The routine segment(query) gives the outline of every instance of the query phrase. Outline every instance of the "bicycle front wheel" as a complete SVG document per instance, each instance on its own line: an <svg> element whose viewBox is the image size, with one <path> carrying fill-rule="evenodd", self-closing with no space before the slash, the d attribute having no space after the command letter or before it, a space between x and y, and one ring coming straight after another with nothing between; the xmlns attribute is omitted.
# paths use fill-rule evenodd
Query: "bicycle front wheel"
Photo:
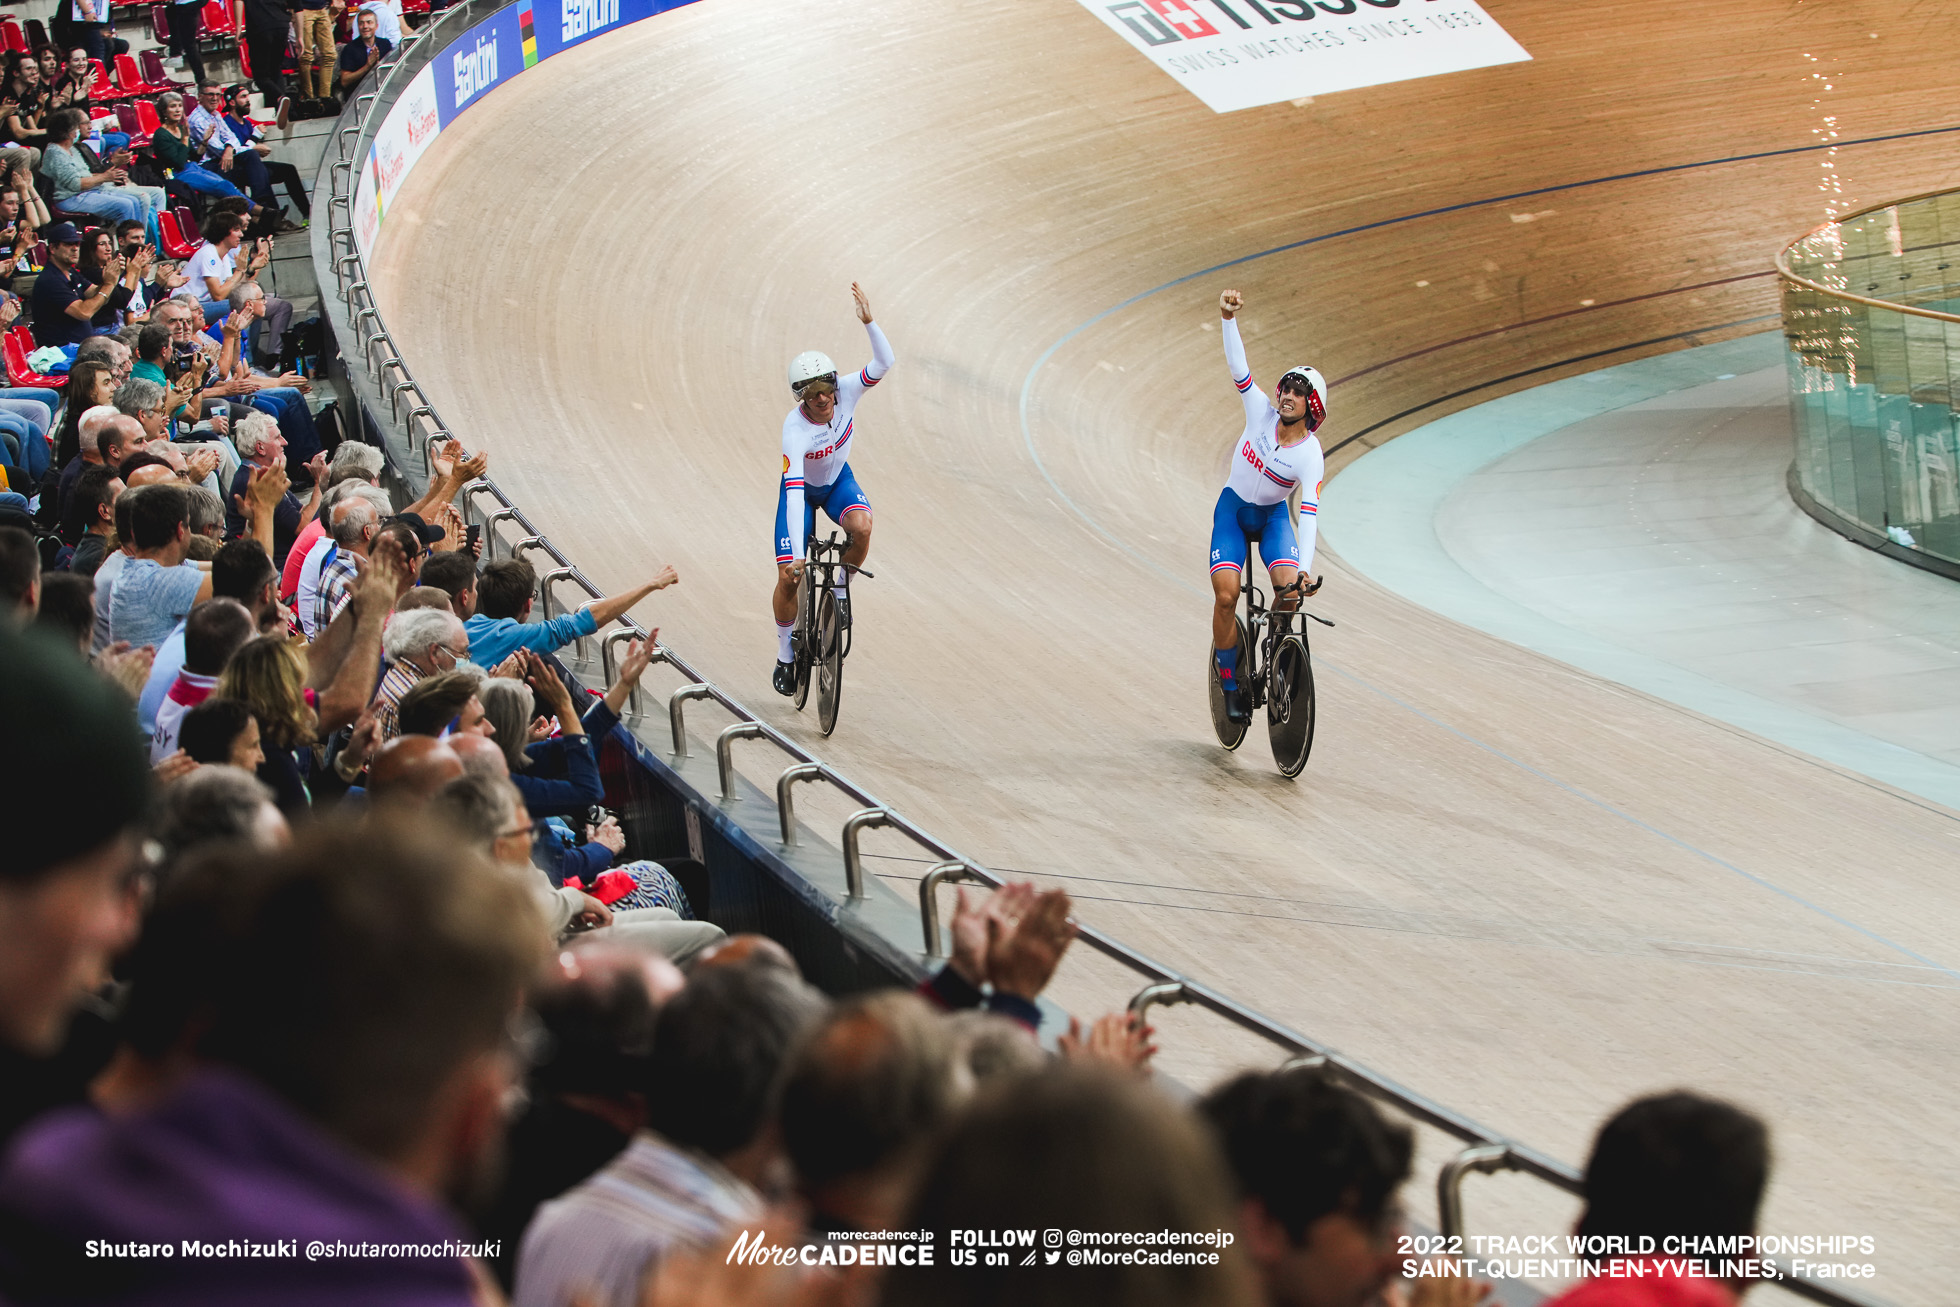
<svg viewBox="0 0 1960 1307"><path fill-rule="evenodd" d="M840 630L834 593L826 587L818 601L816 645L814 665L820 730L827 737L834 728L842 692L843 634Z"/></svg>
<svg viewBox="0 0 1960 1307"><path fill-rule="evenodd" d="M1208 685L1211 716L1218 740L1227 750L1236 750L1242 742L1249 728L1249 721L1233 723L1226 710L1225 693L1219 676L1215 651L1208 646L1207 651ZM1249 665L1249 642L1243 620L1238 620L1238 643L1242 670Z"/></svg>
<svg viewBox="0 0 1960 1307"><path fill-rule="evenodd" d="M1312 746L1316 715L1315 692L1308 649L1304 640L1297 634L1287 634L1280 643L1273 659L1267 708L1269 739L1275 761L1283 775L1293 778L1303 770Z"/></svg>
<svg viewBox="0 0 1960 1307"><path fill-rule="evenodd" d="M810 688L814 646L815 624L812 618L812 570L806 570L803 584L799 587L796 623L797 637L793 654L795 685L793 701L797 710L802 711L807 702Z"/></svg>

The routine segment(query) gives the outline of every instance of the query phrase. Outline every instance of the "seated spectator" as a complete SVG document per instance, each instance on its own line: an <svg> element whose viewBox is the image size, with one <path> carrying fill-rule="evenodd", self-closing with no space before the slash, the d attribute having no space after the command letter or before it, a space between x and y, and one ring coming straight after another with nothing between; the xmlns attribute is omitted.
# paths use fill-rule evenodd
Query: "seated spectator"
<svg viewBox="0 0 1960 1307"><path fill-rule="evenodd" d="M233 655L256 635L255 620L243 604L232 598L213 598L192 608L184 624L184 664L157 711L151 746L151 763L159 763L178 750L178 730L186 713L209 698Z"/></svg>
<svg viewBox="0 0 1960 1307"><path fill-rule="evenodd" d="M117 548L109 553L97 570L94 579L94 599L95 627L91 642L91 654L97 656L110 646L110 605L114 580L134 556L136 548L133 537L132 512L137 500L145 491L143 487L128 487L116 498L114 506Z"/></svg>
<svg viewBox="0 0 1960 1307"><path fill-rule="evenodd" d="M190 497L190 516L189 523L194 550L199 543L208 546L210 553L192 555L201 561L209 561L224 543L226 516L223 503L215 492L202 485L191 485L186 487Z"/></svg>
<svg viewBox="0 0 1960 1307"><path fill-rule="evenodd" d="M264 851L279 849L290 841L290 828L274 803L272 791L244 770L221 762L200 767L163 790L151 820L151 834L162 850L161 866L169 868L179 864L191 851L210 844L240 842Z"/></svg>
<svg viewBox="0 0 1960 1307"><path fill-rule="evenodd" d="M1636 1100L1602 1125L1587 1164L1584 1186L1585 1205L1574 1231L1581 1237L1627 1238L1635 1246L1647 1235L1660 1250L1669 1236L1733 1238L1756 1234L1758 1213L1771 1166L1768 1131L1758 1118L1725 1102L1679 1091ZM1554 1299L1553 1307L1734 1307L1748 1285L1705 1279L1693 1274L1693 1260L1656 1256L1625 1259L1642 1263L1636 1274L1588 1279Z"/></svg>
<svg viewBox="0 0 1960 1307"><path fill-rule="evenodd" d="M325 514L331 506L330 494L339 486L351 480L378 487L384 463L383 455L377 447L352 439L342 441L328 461L325 483L317 483L321 494L320 508L304 522L282 566L280 598L290 600L297 593L300 570L315 542L321 537L327 524Z"/></svg>
<svg viewBox="0 0 1960 1307"><path fill-rule="evenodd" d="M264 210L260 229L264 231L264 220L273 221L275 232L297 231L299 227L285 218L271 189L270 179L261 156L235 137L223 119L226 100L224 88L217 83L205 82L199 85L197 106L190 111L187 122L191 138L201 152L200 162L219 173Z"/></svg>
<svg viewBox="0 0 1960 1307"><path fill-rule="evenodd" d="M366 0L358 6L360 11L373 13L377 21L376 37L398 45L402 38L402 19L398 7L398 0Z"/></svg>
<svg viewBox="0 0 1960 1307"><path fill-rule="evenodd" d="M130 515L135 554L114 578L110 601L110 637L138 647L159 645L196 604L212 597L209 568L184 561L188 538L189 497L180 486L159 485L142 488Z"/></svg>
<svg viewBox="0 0 1960 1307"><path fill-rule="evenodd" d="M111 551L115 533L114 504L125 487L114 470L98 464L87 468L74 482L63 516L63 537L76 545L67 570L80 577L92 578Z"/></svg>
<svg viewBox="0 0 1960 1307"><path fill-rule="evenodd" d="M48 247L48 264L35 281L32 293L32 326L36 346L60 346L77 344L93 333L92 318L105 308L121 308L127 304L130 292L107 268L93 279L79 269L82 235L71 223L57 222L42 233ZM100 202L119 209L125 206L119 197L108 195ZM65 163L74 156L72 147L66 142L58 149ZM76 159L68 175L89 179ZM72 141L72 124L67 130Z"/></svg>
<svg viewBox="0 0 1960 1307"><path fill-rule="evenodd" d="M495 862L525 874L555 938L580 932L638 947L680 964L725 938L723 930L709 923L683 919L668 907L611 907L584 891L552 884L530 861L531 823L520 796L505 778L461 773L459 759L456 774L436 791L429 803L429 814L447 822L456 832ZM385 748L399 749L405 742L429 737L402 736Z"/></svg>
<svg viewBox="0 0 1960 1307"><path fill-rule="evenodd" d="M795 1046L823 1012L823 1000L799 980L774 967L734 966L699 973L659 1011L645 1082L647 1125L616 1159L564 1196L541 1205L525 1236L518 1256L514 1307L634 1307L644 1278L671 1252L706 1246L728 1226L754 1222L763 1210L761 1192L778 1154L767 1120L773 1085Z"/></svg>
<svg viewBox="0 0 1960 1307"><path fill-rule="evenodd" d="M310 636L325 628L349 601L359 570L359 559L367 557L392 506L379 488L356 486L330 512L328 544L324 547L311 623L306 625Z"/></svg>
<svg viewBox="0 0 1960 1307"><path fill-rule="evenodd" d="M34 627L75 648L86 657L93 626L93 586L87 578L67 572L43 573Z"/></svg>
<svg viewBox="0 0 1960 1307"><path fill-rule="evenodd" d="M465 774L490 776L508 780L509 774L503 753L492 739L479 734L450 735L445 741L462 761Z"/></svg>
<svg viewBox="0 0 1960 1307"><path fill-rule="evenodd" d="M132 833L149 800L151 774L125 698L75 656L72 646L0 620L0 716L11 739L34 741L34 747L0 748L0 786L10 813L33 814L33 819L10 822L6 856L0 859L0 1154L23 1121L45 1104L37 1071L61 1043L72 1013L108 973L109 963L133 938L137 922L137 845Z"/></svg>
<svg viewBox="0 0 1960 1307"><path fill-rule="evenodd" d="M98 465L113 468L142 442L140 425L116 424L119 412L111 404L90 406L74 423L72 432L73 452L61 464L51 481L43 480L41 522L52 525L60 522L66 515L68 498L76 481L87 468ZM71 384L81 386L85 391L99 378L106 381L110 375L104 365L90 362L77 368L84 375L72 377ZM103 451L102 435L113 423L117 433L106 458ZM64 414L64 428L74 412L72 405Z"/></svg>
<svg viewBox="0 0 1960 1307"><path fill-rule="evenodd" d="M264 760L259 727L249 707L240 701L209 696L184 714L179 726L178 746L190 759L200 764L225 764L254 775Z"/></svg>
<svg viewBox="0 0 1960 1307"><path fill-rule="evenodd" d="M1066 1066L997 1086L980 1096L937 1144L901 1229L1055 1228L1204 1235L1232 1227L1233 1210L1225 1172L1215 1146L1190 1115L1132 1077ZM1217 1265L992 1266L962 1267L937 1258L932 1266L896 1266L887 1271L879 1301L889 1307L1061 1306L1090 1303L1249 1307L1259 1299L1240 1251L1228 1246Z"/></svg>
<svg viewBox="0 0 1960 1307"><path fill-rule="evenodd" d="M142 285L154 254L140 240L134 256L122 255L117 246L113 227L104 226L86 229L78 269L93 281L99 282L105 277L113 278L130 291L128 301L120 306L106 305L91 318L91 326L99 333L118 331L132 316L143 312ZM143 224L133 223L140 237Z"/></svg>
<svg viewBox="0 0 1960 1307"><path fill-rule="evenodd" d="M462 624L445 605L442 609L420 609L410 612L397 612L383 630L383 649L391 665L377 690L372 706L378 715L380 739L390 739L401 733L397 713L402 698L419 680L449 671L468 658L468 639Z"/></svg>
<svg viewBox="0 0 1960 1307"><path fill-rule="evenodd" d="M550 667L542 664L526 670L532 684L504 677L488 678L477 692L492 729L491 738L504 752L511 777L536 816L582 813L605 796L596 758L584 722L577 713L568 691ZM567 724L555 738L534 740L536 702L542 695L549 716Z"/></svg>
<svg viewBox="0 0 1960 1307"><path fill-rule="evenodd" d="M28 531L16 526L0 525L0 621L10 620L24 627L32 621L38 609L41 578L41 558L35 537Z"/></svg>
<svg viewBox="0 0 1960 1307"><path fill-rule="evenodd" d="M537 624L524 621L533 606L537 575L528 561L516 559L494 563L484 570L478 584L475 614L467 619L472 659L480 665L493 668L520 648L549 654L625 614L643 598L678 581L674 567L662 567L651 582L618 596L590 601L575 612Z"/></svg>
<svg viewBox="0 0 1960 1307"><path fill-rule="evenodd" d="M0 1211L34 1257L22 1278L81 1296L154 1301L164 1297L221 1307L308 1300L457 1307L478 1302L476 1276L461 1256L388 1255L322 1261L269 1257L92 1262L83 1255L83 1240L287 1239L444 1246L468 1237L443 1201L480 1183L500 1138L503 1106L520 1066L509 1045L523 989L546 955L534 911L521 885L411 830L375 827L354 831L317 827L280 855L246 894L225 978L208 996L209 1031L200 1046L204 1064L155 1105L118 1118L85 1111L50 1115L24 1134L0 1174Z"/></svg>
<svg viewBox="0 0 1960 1307"><path fill-rule="evenodd" d="M256 540L239 540L221 547L212 560L212 591L214 598L230 598L244 605L252 617L257 634L283 634L286 626L275 601L269 594L272 573L262 545ZM185 662L185 629L178 627L158 646L151 673L138 702L138 721L148 735L154 736L158 711L174 683Z"/></svg>
<svg viewBox="0 0 1960 1307"><path fill-rule="evenodd" d="M240 465L239 454L231 442L221 438L199 441L187 435L175 442L170 438L171 412L185 404L190 394L187 382L184 388L160 386L154 382L133 376L116 390L113 401L120 413L136 421L142 427L146 443L158 445L156 452L167 457L179 451L187 460L194 452L207 452L215 457L193 468L192 480L206 484L216 493L236 476Z"/></svg>
<svg viewBox="0 0 1960 1307"><path fill-rule="evenodd" d="M393 611L397 614L418 610L436 610L447 613L451 612L450 595L445 591L418 583L402 594Z"/></svg>
<svg viewBox="0 0 1960 1307"><path fill-rule="evenodd" d="M267 174L268 187L282 185L303 223L311 212L302 174L293 164L272 159L272 148L259 124L251 116L251 89L243 82L233 85L227 95L224 122L234 139L257 154ZM331 61L334 53L329 45L324 57Z"/></svg>
<svg viewBox="0 0 1960 1307"><path fill-rule="evenodd" d="M246 198L241 190L223 176L201 163L205 155L204 142L194 139L188 121L185 97L177 92L169 92L155 98L160 125L152 137L151 148L159 163L173 171L174 178L188 189L199 194ZM256 218L258 206L253 205L252 215Z"/></svg>
<svg viewBox="0 0 1960 1307"><path fill-rule="evenodd" d="M48 141L40 169L52 185L54 205L63 211L88 213L115 221L128 220L141 221L152 242L159 238L155 214L165 201L161 189L131 184L126 165L93 166L76 139L86 118L73 110L59 110L49 116ZM127 302L127 287L116 288L121 300L111 299L111 307L122 308ZM56 231L69 224L56 224ZM101 304L90 309L90 317Z"/></svg>
<svg viewBox="0 0 1960 1307"><path fill-rule="evenodd" d="M298 652L281 637L254 637L238 649L219 678L216 694L245 703L259 725L265 760L255 774L276 792L281 810L292 817L306 811L310 802L305 783L307 766L302 760L318 737L318 715L308 695L306 666Z"/></svg>
<svg viewBox="0 0 1960 1307"><path fill-rule="evenodd" d="M232 432L232 439L244 461L230 482L226 528L233 537L243 532L245 500L252 468L264 469L284 465L286 445L277 423L268 415L255 411L238 420ZM274 512L272 558L276 566L281 565L293 546L300 529L318 511L322 487L316 483L305 503L288 489L282 496Z"/></svg>
<svg viewBox="0 0 1960 1307"><path fill-rule="evenodd" d="M460 620L466 621L474 613L477 582L477 560L467 549L437 553L424 562L420 578L422 586L439 588L449 595L451 609Z"/></svg>
<svg viewBox="0 0 1960 1307"><path fill-rule="evenodd" d="M203 310L206 325L210 325L230 311L229 296L242 284L257 277L270 261L270 243L263 239L256 241L242 261L237 253L243 241L248 219L243 214L219 209L206 219L201 230L204 242L192 257L187 267L192 295Z"/></svg>
<svg viewBox="0 0 1960 1307"><path fill-rule="evenodd" d="M922 1152L950 1119L963 1100L965 1084L952 1032L932 1007L914 994L890 990L854 997L836 1006L791 1059L780 1095L779 1128L815 1238L824 1232L898 1228Z"/></svg>
<svg viewBox="0 0 1960 1307"><path fill-rule="evenodd" d="M1414 1138L1407 1126L1386 1120L1371 1101L1317 1068L1243 1074L1210 1092L1199 1109L1216 1133L1239 1195L1238 1227L1269 1304L1301 1304L1305 1307L1359 1307L1374 1300L1398 1269L1396 1193L1410 1172Z"/></svg>
<svg viewBox="0 0 1960 1307"><path fill-rule="evenodd" d="M415 683L402 697L397 708L397 726L402 735L442 736L449 734L494 734L494 727L486 718L477 692L483 678L466 671L450 671L425 678Z"/></svg>
<svg viewBox="0 0 1960 1307"><path fill-rule="evenodd" d="M393 48L393 42L378 36L378 20L372 12L362 8L356 15L356 36L341 48L338 59L338 80L343 97L351 95L363 80Z"/></svg>
<svg viewBox="0 0 1960 1307"><path fill-rule="evenodd" d="M643 951L587 939L559 951L529 1001L547 1037L547 1050L530 1071L528 1100L508 1130L505 1172L496 1194L476 1222L479 1234L502 1245L492 1264L507 1291L510 1287L522 1234L540 1204L567 1191L619 1155L646 1121L645 1086L658 1008L683 987L684 977L671 963Z"/></svg>

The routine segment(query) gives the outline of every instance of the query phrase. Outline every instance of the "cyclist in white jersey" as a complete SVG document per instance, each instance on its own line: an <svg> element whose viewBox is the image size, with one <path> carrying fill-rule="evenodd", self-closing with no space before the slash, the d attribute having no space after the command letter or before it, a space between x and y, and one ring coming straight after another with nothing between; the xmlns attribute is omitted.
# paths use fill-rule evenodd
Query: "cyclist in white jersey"
<svg viewBox="0 0 1960 1307"><path fill-rule="evenodd" d="M895 360L890 346L874 319L867 299L857 282L851 288L857 315L867 330L873 360L857 372L841 378L830 358L817 351L806 351L790 362L789 383L799 402L785 418L782 430L782 474L775 528L775 556L780 574L771 600L780 648L772 682L777 692L792 696L795 688L791 641L796 611L796 592L803 571L805 543L819 507L848 534L843 561L856 568L867 559L872 529L871 508L848 463L857 402L888 373ZM835 587L838 617L842 626L850 625L849 603L841 571Z"/></svg>
<svg viewBox="0 0 1960 1307"><path fill-rule="evenodd" d="M1320 587L1317 579L1289 593L1303 573L1310 577L1324 458L1315 433L1326 417L1328 386L1318 370L1302 364L1283 373L1270 403L1253 383L1235 318L1244 301L1238 290L1227 290L1220 296L1221 334L1230 374L1242 400L1246 423L1233 453L1226 483L1215 506L1210 561L1214 597L1213 636L1215 655L1230 718L1237 723L1249 719L1250 705L1236 677L1239 654L1236 610L1251 540L1256 540L1273 583L1276 610L1290 610ZM1297 531L1288 498L1298 489Z"/></svg>

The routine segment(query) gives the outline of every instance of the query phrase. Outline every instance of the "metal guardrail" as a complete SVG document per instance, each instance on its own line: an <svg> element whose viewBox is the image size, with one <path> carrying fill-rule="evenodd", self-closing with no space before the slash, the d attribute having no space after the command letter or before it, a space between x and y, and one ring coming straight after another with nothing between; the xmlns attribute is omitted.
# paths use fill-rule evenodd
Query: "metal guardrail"
<svg viewBox="0 0 1960 1307"><path fill-rule="evenodd" d="M1464 1222L1461 1183L1466 1173L1508 1170L1530 1175L1572 1195L1583 1194L1583 1176L1576 1168L1488 1129L1196 980L1186 977L1086 923L1075 923L1081 943L1146 979L1128 1007L1140 1019L1154 1006L1192 1004L1285 1051L1284 1067L1322 1067L1358 1089L1467 1145L1438 1171L1438 1211L1443 1234L1462 1235ZM404 60L451 31L461 31L503 4L475 0L442 12L430 26L403 41L377 68L375 90L346 110L320 174L330 188L328 250L335 286L360 337L359 358L413 451L422 453L426 472L432 440L455 438L421 389L383 323L353 237L351 192L342 193L343 176L350 187L382 106L391 106L409 75ZM894 830L939 859L919 884L921 927L927 960L944 955L936 890L949 881L967 881L998 889L1006 879L950 847L752 713L666 645L658 645L653 654L687 681L667 701L673 755L689 757L683 710L691 699L711 699L737 720L716 735L715 749L722 804L735 798L732 746L742 739L766 740L794 760L776 777L775 790L783 848L797 846L792 786L821 780L863 806L845 819L840 834L849 900L865 897L858 833L873 826ZM548 614L553 604L552 585L570 581L596 600L605 595L489 477L462 487L463 515L483 527L485 559L494 559L501 540L497 528L509 522L525 533L506 550L511 558L538 549L557 565L540 577L538 599ZM1781 1266L1778 1286L1826 1307L1879 1307L1872 1301L1791 1275ZM649 634L628 615L599 641L603 679L611 683L616 645ZM399 415L402 396L416 398L405 420ZM390 351L377 368L372 355L377 343ZM629 709L644 722L637 688ZM484 514L479 501L486 495L500 506Z"/></svg>

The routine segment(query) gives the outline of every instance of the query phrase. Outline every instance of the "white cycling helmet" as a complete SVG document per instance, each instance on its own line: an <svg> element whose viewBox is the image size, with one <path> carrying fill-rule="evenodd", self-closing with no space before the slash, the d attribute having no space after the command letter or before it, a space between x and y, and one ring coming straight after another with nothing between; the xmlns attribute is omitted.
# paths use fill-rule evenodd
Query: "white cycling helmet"
<svg viewBox="0 0 1960 1307"><path fill-rule="evenodd" d="M1327 411L1328 386L1322 374L1309 365L1302 364L1291 367L1281 376L1279 384L1283 385L1288 379L1298 377L1309 387L1308 412L1311 430L1315 430L1324 422Z"/></svg>
<svg viewBox="0 0 1960 1307"><path fill-rule="evenodd" d="M836 368L832 360L821 352L812 350L798 354L789 365L787 376L792 393L800 394L805 385L813 381L828 378L834 385L836 374Z"/></svg>

